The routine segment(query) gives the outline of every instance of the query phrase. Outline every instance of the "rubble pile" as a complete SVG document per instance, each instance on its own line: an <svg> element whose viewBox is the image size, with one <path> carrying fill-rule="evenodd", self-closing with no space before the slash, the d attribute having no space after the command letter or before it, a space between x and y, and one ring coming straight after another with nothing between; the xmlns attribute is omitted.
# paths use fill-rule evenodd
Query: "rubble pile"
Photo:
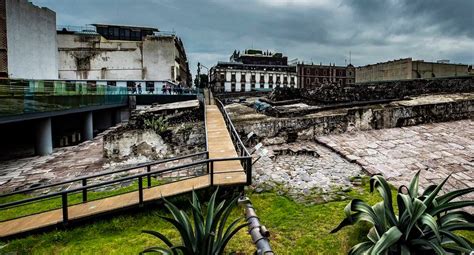
<svg viewBox="0 0 474 255"><path fill-rule="evenodd" d="M131 160L142 162L151 160L155 160L200 152L205 150L205 137L203 109L200 107L198 99L183 102L149 106L138 108L133 114L128 124L104 136L104 157L109 160L115 162Z"/></svg>

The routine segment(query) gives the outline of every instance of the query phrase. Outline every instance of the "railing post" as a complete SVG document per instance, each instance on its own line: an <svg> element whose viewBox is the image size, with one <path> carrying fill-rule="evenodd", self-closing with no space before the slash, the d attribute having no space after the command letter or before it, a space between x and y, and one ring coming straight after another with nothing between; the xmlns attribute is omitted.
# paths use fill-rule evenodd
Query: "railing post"
<svg viewBox="0 0 474 255"><path fill-rule="evenodd" d="M82 197L83 203L87 202L88 198L87 197L87 190L86 188L82 190ZM87 186L87 179L82 179L82 185L83 187Z"/></svg>
<svg viewBox="0 0 474 255"><path fill-rule="evenodd" d="M215 161L210 161L210 185L213 186L214 184L214 166L213 162Z"/></svg>
<svg viewBox="0 0 474 255"><path fill-rule="evenodd" d="M139 199L139 206L142 207L143 205L143 179L141 175L138 179Z"/></svg>
<svg viewBox="0 0 474 255"><path fill-rule="evenodd" d="M147 180L148 188L151 188L152 185L151 180L151 174L148 174L147 176ZM151 167L149 164L147 167L147 171L148 173L151 172Z"/></svg>
<svg viewBox="0 0 474 255"><path fill-rule="evenodd" d="M62 193L62 206L63 220L63 224L67 224L68 222L68 208L67 193Z"/></svg>
<svg viewBox="0 0 474 255"><path fill-rule="evenodd" d="M246 173L247 181L247 185L251 185L252 183L252 158L250 157L246 159Z"/></svg>

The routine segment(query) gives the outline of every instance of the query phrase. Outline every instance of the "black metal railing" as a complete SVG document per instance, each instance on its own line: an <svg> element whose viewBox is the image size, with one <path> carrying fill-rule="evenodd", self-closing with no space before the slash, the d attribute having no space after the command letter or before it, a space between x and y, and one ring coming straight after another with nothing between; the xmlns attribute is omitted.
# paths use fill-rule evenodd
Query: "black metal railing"
<svg viewBox="0 0 474 255"><path fill-rule="evenodd" d="M206 173L192 176L182 179L165 183L166 184L172 183L208 175L210 179L209 185L205 185L205 187L214 186L214 166L215 162L240 160L242 164L250 159L247 157L235 157L233 158L220 158L206 159L165 169L150 171L150 167L163 162L163 161L145 164L134 168L129 168L126 170L136 169L146 167L147 171L139 174L127 176L94 184L88 184L86 180L93 177L92 176L82 177L68 181L56 184L47 185L2 195L2 197L10 196L15 194L31 192L43 188L69 183L81 181L83 186L67 190L60 191L43 195L11 202L0 204L0 210L8 209L13 207L20 206L52 198L61 198L61 207L63 214L62 222L67 223L69 219L68 200L68 196L72 194L82 193L83 199L82 197L83 203L88 202L87 197L87 191L89 190L127 181L138 181L138 190L131 191L126 193L138 191L138 205L141 206L145 203L143 194L144 190L152 187L151 182L151 178L155 176L171 173L191 167L200 165L207 169ZM115 171L96 175L93 176L102 176L108 174L126 171L125 169ZM208 158L208 151L192 155L201 155L205 154ZM145 188L142 181L146 178L147 180L147 185ZM241 172L239 171L227 171L224 173ZM22 217L32 215L32 214L21 216ZM154 187L156 187L164 184L160 184Z"/></svg>
<svg viewBox="0 0 474 255"><path fill-rule="evenodd" d="M245 171L246 177L246 185L250 185L252 178L252 158L240 138L230 118L221 101L217 99L217 105L222 113L238 155L237 157L227 158L209 158L209 153L207 150L207 139L206 142L206 151L185 156L164 160L140 164L135 166L97 174L80 177L74 179L17 191L5 194L0 194L0 198L4 198L20 194L28 194L43 189L47 189L80 183L79 187L72 188L33 197L26 198L19 200L7 202L0 204L0 212L16 207L38 202L43 202L47 199L60 198L63 215L62 223L67 223L69 219L69 212L68 208L71 204L67 197L72 194L81 194L83 204L92 201L88 199L88 192L94 189L101 188L110 185L133 181L138 181L138 190L127 191L118 195L138 191L138 205L142 206L144 202L143 190L162 185L208 175L209 177L209 185L206 185L202 188L216 185L214 180L215 174L241 173L242 170L214 172L214 166L216 162L231 161L239 161ZM161 175L170 174L192 167L201 166L206 170L201 173L187 176L185 178L153 186L151 178ZM152 170L153 166L167 163L173 161L196 157L204 155L204 159L164 169ZM147 170L142 173L135 174L114 179L91 184L88 180L109 175L119 174L138 169ZM58 208L24 215L15 218L24 217L57 209ZM227 184L241 184L239 183L217 183L217 185ZM146 180L146 186L142 185L145 178ZM205 126L206 132L206 140L207 138L207 126ZM98 199L104 199L103 197Z"/></svg>
<svg viewBox="0 0 474 255"><path fill-rule="evenodd" d="M228 130L230 134L232 140L239 157L244 157L248 160L243 161L242 166L246 174L247 180L247 185L251 185L252 181L252 159L251 155L243 143L232 122L223 104L219 99L215 99L217 105L223 116Z"/></svg>

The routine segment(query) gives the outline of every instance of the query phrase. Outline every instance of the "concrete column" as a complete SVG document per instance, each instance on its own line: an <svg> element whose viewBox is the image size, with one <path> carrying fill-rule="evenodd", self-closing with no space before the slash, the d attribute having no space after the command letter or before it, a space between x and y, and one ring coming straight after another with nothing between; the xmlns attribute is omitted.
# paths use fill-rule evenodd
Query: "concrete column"
<svg viewBox="0 0 474 255"><path fill-rule="evenodd" d="M41 119L37 122L36 129L36 136L35 151L37 155L42 155L40 156L51 154L53 151L51 120L51 118L44 118L46 119Z"/></svg>
<svg viewBox="0 0 474 255"><path fill-rule="evenodd" d="M92 140L93 138L93 117L92 112L87 112L84 117L83 130L83 135L82 135L84 140Z"/></svg>

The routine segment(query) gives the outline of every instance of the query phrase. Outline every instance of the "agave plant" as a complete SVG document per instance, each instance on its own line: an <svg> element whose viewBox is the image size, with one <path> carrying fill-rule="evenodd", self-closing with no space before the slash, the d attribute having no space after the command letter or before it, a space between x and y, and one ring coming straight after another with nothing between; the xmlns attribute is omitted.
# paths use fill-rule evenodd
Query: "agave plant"
<svg viewBox="0 0 474 255"><path fill-rule="evenodd" d="M241 218L234 219L228 226L226 223L231 212L237 204L237 197L233 198L228 204L225 200L217 204L216 199L218 190L216 190L211 197L208 203L207 210L204 210L195 192L192 193L192 201L190 202L193 222L190 218L184 211L180 210L169 201L165 200L165 206L174 218L164 217L160 217L173 225L178 231L181 237L181 244L174 244L164 235L156 231L145 230L144 233L150 234L162 240L168 247L150 247L141 252L141 254L145 253L154 252L173 255L178 254L195 254L206 255L223 254L225 247L234 235L248 224L240 224Z"/></svg>
<svg viewBox="0 0 474 255"><path fill-rule="evenodd" d="M474 205L474 201L452 201L456 198L474 191L474 187L471 187L450 192L443 195L438 195L443 186L450 176L438 185L432 185L426 188L423 193L419 195L419 171L410 182L409 187L401 186L398 190L397 196L398 214L394 210L390 186L382 176L376 175L370 179L370 191L373 192L376 188L384 200L371 206L359 199L352 200L345 208L346 218L330 233L335 233L344 227L362 221L369 222L372 226L367 235L368 241L357 244L350 250L349 254L445 254L449 252L456 254L469 253L473 250L473 243L452 231L461 230L474 230L474 218L472 214L458 209Z"/></svg>

